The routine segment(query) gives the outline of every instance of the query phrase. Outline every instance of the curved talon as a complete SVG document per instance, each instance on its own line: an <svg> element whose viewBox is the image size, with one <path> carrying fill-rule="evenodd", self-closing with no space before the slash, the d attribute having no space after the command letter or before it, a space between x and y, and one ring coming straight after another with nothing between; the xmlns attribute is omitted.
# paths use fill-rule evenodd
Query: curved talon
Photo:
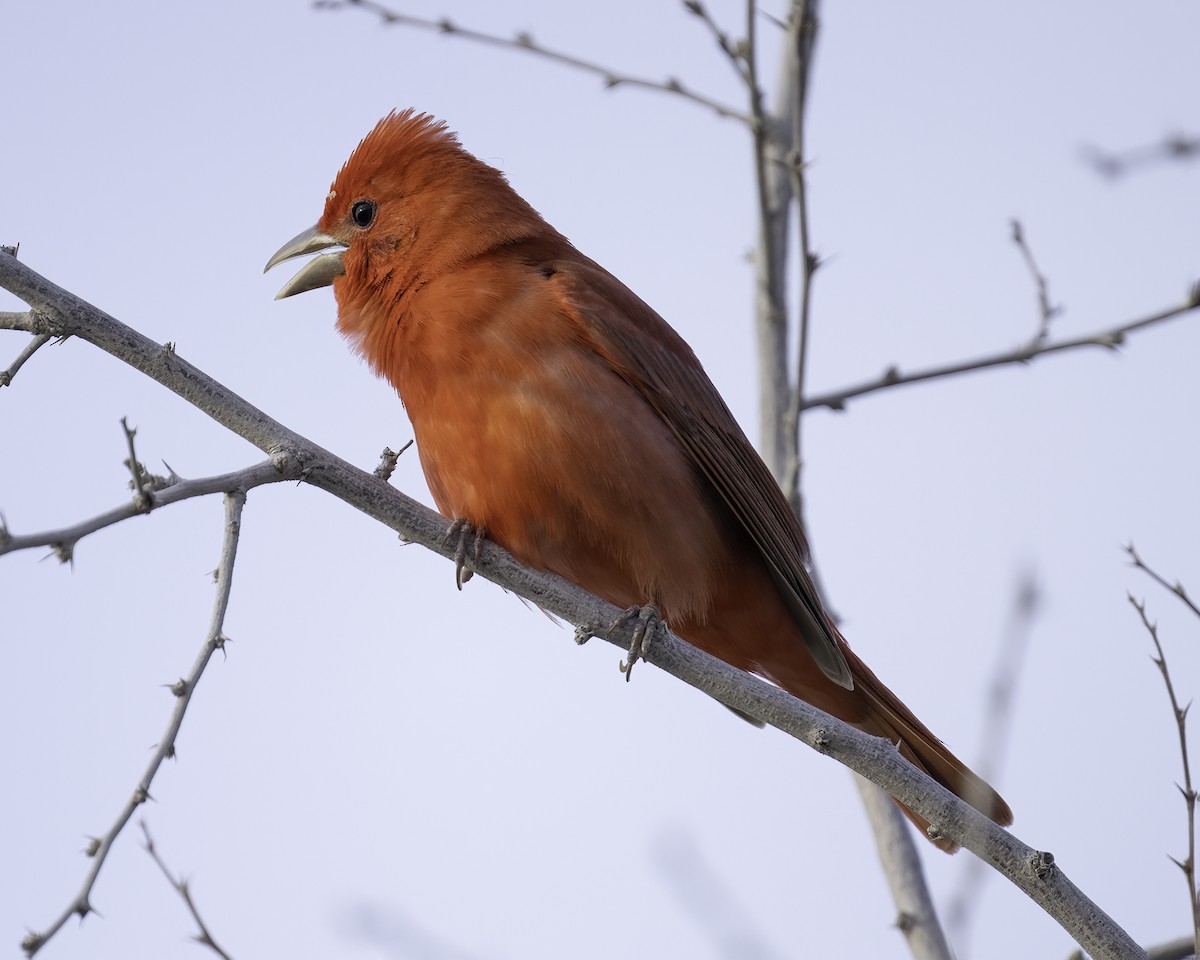
<svg viewBox="0 0 1200 960"><path fill-rule="evenodd" d="M633 667L639 659L641 659L653 640L665 627L658 607L651 602L642 606L633 605L613 621L606 633L606 638L610 638L615 631L636 620L629 652L628 660L620 662L619 668L628 683Z"/></svg>
<svg viewBox="0 0 1200 960"><path fill-rule="evenodd" d="M470 580L479 564L483 544L486 539L486 528L475 525L465 518L460 517L452 521L442 542L443 546L449 545L452 541L457 540L454 556L455 566L455 580L457 589L461 591L463 584ZM468 559L467 542L472 540L472 546Z"/></svg>

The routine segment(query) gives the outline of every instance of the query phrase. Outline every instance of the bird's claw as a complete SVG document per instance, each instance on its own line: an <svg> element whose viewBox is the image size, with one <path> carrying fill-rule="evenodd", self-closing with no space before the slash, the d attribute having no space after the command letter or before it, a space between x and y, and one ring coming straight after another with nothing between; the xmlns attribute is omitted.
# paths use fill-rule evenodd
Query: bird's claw
<svg viewBox="0 0 1200 960"><path fill-rule="evenodd" d="M656 637L666 628L658 608L655 604L649 603L641 606L632 605L611 623L606 633L606 637L611 637L613 633L632 622L636 621L630 646L628 660L619 663L619 669L625 676L627 683L630 678L634 664L640 659Z"/></svg>
<svg viewBox="0 0 1200 960"><path fill-rule="evenodd" d="M486 538L486 529L482 526L476 526L466 519L461 517L452 521L442 542L444 547L456 541L454 557L455 565L455 580L457 588L461 591L463 584L470 580L479 564L482 548ZM468 553L468 542L471 548Z"/></svg>

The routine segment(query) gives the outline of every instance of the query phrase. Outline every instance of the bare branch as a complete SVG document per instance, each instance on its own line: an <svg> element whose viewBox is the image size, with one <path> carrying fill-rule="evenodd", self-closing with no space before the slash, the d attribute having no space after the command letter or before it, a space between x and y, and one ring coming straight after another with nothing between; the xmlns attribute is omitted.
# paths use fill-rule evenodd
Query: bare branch
<svg viewBox="0 0 1200 960"><path fill-rule="evenodd" d="M790 102L792 143L788 157L793 197L797 205L799 269L799 294L796 374L785 418L785 425L791 436L790 462L784 489L798 518L804 525L804 514L801 479L803 459L800 410L805 396L811 314L811 296L812 280L820 262L811 248L808 210L806 172L805 111L817 30L816 0L801 0L793 3L788 28L789 55L795 59L797 89Z"/></svg>
<svg viewBox="0 0 1200 960"><path fill-rule="evenodd" d="M1179 789L1184 799L1186 808L1188 841L1186 858L1182 861L1171 858L1184 874L1193 920L1193 949L1200 948L1200 899L1197 894L1196 881L1196 843L1195 816L1197 793L1192 784L1187 739L1186 720L1189 706L1181 707L1176 694L1156 625L1149 620L1144 601L1140 602L1129 592L1127 599L1137 612L1155 647L1156 655L1153 660L1163 678L1176 724L1183 769L1184 783Z"/></svg>
<svg viewBox="0 0 1200 960"><path fill-rule="evenodd" d="M149 513L154 505L153 493L144 467L137 458L134 441L137 429L129 427L126 417L122 417L120 421L125 435L129 456L124 463L130 471L132 476L131 486L134 492L133 504L138 513Z"/></svg>
<svg viewBox="0 0 1200 960"><path fill-rule="evenodd" d="M1200 618L1200 607L1190 598L1182 584L1178 581L1172 584L1145 563L1137 552L1132 543L1123 547L1133 565L1144 572L1156 582L1180 599L1196 616Z"/></svg>
<svg viewBox="0 0 1200 960"><path fill-rule="evenodd" d="M39 335L32 339L8 368L0 373L0 387L9 386L20 369L33 354L52 339L49 335ZM20 316L18 315L0 315L0 322L4 316Z"/></svg>
<svg viewBox="0 0 1200 960"><path fill-rule="evenodd" d="M399 25L432 31L446 35L459 37L479 43L523 51L573 68L600 77L606 90L624 86L672 94L707 108L719 116L749 123L749 117L733 108L691 89L678 79L671 76L661 81L625 74L600 64L540 45L529 33L523 32L507 37L460 26L448 18L430 19L399 13L374 0L316 0L314 6L319 9L336 10L355 7L374 13L384 25Z"/></svg>
<svg viewBox="0 0 1200 960"><path fill-rule="evenodd" d="M932 898L929 893L920 859L912 842L912 835L904 816L888 795L873 783L861 776L855 776L855 781L871 824L880 860L897 912L896 926L904 935L912 955L921 960L952 960L953 955L938 920Z"/></svg>
<svg viewBox="0 0 1200 960"><path fill-rule="evenodd" d="M1184 315L1200 308L1200 283L1192 288L1182 303L1145 317L1087 335L1034 346L1029 345L971 360L931 367L904 375L897 366L891 367L879 378L805 399L800 407L801 411L822 407L837 411L844 410L848 400L903 385L939 379L999 366L1028 363L1034 359L1045 355L1088 347L1100 347L1114 351L1123 345L1128 334Z"/></svg>
<svg viewBox="0 0 1200 960"><path fill-rule="evenodd" d="M155 492L154 505L156 509L196 497L239 490L246 491L261 485L300 478L299 466L285 457L277 457L228 474L190 480L180 480ZM145 512L134 500L98 516L66 528L26 535L13 535L0 524L0 555L21 550L49 546L62 563L72 560L76 544L90 534Z"/></svg>
<svg viewBox="0 0 1200 960"><path fill-rule="evenodd" d="M173 888L179 893L200 932L194 936L196 942L211 949L215 954L225 960L233 960L215 941L199 913L192 898L187 880L180 877L176 878L157 851L146 823L144 819L139 821L144 837L144 848L154 861Z"/></svg>
<svg viewBox="0 0 1200 960"><path fill-rule="evenodd" d="M1047 340L1051 321L1062 312L1062 306L1052 304L1049 297L1048 283L1038 266L1024 235L1024 231L1021 222L1015 218L1010 221L1012 238L1019 250L1034 281L1038 297L1040 320L1038 329L1032 341L1032 347L1040 346Z"/></svg>
<svg viewBox="0 0 1200 960"><path fill-rule="evenodd" d="M1111 179L1115 179L1133 170L1161 164L1189 161L1200 157L1200 136L1176 133L1167 136L1157 143L1137 147L1121 152L1111 152L1095 146L1085 146L1082 150L1083 159L1101 175Z"/></svg>
<svg viewBox="0 0 1200 960"><path fill-rule="evenodd" d="M139 806L151 798L150 789L163 760L174 756L176 740L192 696L213 654L224 647L228 640L223 631L225 614L228 604L246 494L244 490L234 490L225 495L225 533L217 574L217 589L209 628L201 650L187 676L168 686L176 699L167 727L139 783L105 835L92 840L87 850L92 862L80 890L59 916L44 931L29 933L21 944L27 957L33 957L63 926L73 916L86 917L93 909L90 898L94 885L114 842Z"/></svg>
<svg viewBox="0 0 1200 960"><path fill-rule="evenodd" d="M1036 902L1097 960L1146 957L1142 949L1056 867L1053 855L1030 848L904 760L889 741L865 734L774 686L737 669L664 631L643 650L643 659L738 711L777 728L868 778L930 822L941 835L955 840L988 862ZM0 253L0 286L41 310L48 333L75 335L146 374L250 442L299 464L303 481L333 495L411 540L451 559L455 546L445 544L446 519L275 421L177 355L37 274L19 261ZM634 624L609 632L608 628L623 612L557 576L525 567L490 541L481 550L477 573L577 627L576 636L598 635L625 651L631 644ZM90 882L57 925L80 909L91 911L86 895ZM33 934L27 941L35 950L45 939Z"/></svg>
<svg viewBox="0 0 1200 960"><path fill-rule="evenodd" d="M727 32L720 27L700 0L683 0L684 8L703 22L741 80L749 86L751 82L746 56L748 51L748 45L745 41L739 42L731 40Z"/></svg>

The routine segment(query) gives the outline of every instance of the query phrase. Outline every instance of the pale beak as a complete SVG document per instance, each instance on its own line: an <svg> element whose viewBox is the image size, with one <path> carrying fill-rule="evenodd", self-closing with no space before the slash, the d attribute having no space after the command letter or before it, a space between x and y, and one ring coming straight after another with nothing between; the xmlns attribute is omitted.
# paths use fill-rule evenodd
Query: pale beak
<svg viewBox="0 0 1200 960"><path fill-rule="evenodd" d="M316 257L304 266L276 295L276 300L332 284L335 278L345 273L342 257L346 246L334 238L320 231L315 226L304 231L285 244L270 258L264 269L264 273L276 265L288 260L337 246L338 250Z"/></svg>

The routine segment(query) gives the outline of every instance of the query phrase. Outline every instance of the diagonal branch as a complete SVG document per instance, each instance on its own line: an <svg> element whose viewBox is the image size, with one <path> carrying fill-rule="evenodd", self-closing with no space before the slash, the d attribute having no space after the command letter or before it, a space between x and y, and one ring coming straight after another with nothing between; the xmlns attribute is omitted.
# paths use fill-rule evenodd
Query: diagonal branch
<svg viewBox="0 0 1200 960"><path fill-rule="evenodd" d="M227 474L190 480L179 480L154 492L154 505L155 509L196 497L239 490L246 491L261 485L299 478L299 470L284 457L279 457ZM87 535L146 512L138 506L136 500L69 527L25 535L14 535L0 524L0 555L37 547L48 546L62 563L73 560L74 546Z"/></svg>
<svg viewBox="0 0 1200 960"><path fill-rule="evenodd" d="M8 368L0 373L0 387L9 386L22 366L38 350L53 338L47 335L39 335L32 339Z"/></svg>
<svg viewBox="0 0 1200 960"><path fill-rule="evenodd" d="M1028 363L1041 356L1088 347L1101 347L1114 351L1123 345L1128 334L1150 327L1189 313L1200 307L1200 283L1190 289L1186 297L1180 304L1132 321L1082 336L1039 345L1028 345L966 361L931 367L904 375L896 365L876 379L807 398L801 405L801 411L822 407L837 411L845 410L847 400L903 385L939 379L999 366Z"/></svg>
<svg viewBox="0 0 1200 960"><path fill-rule="evenodd" d="M150 799L150 788L163 760L174 756L176 739L192 696L213 654L224 647L228 639L223 631L241 525L241 516L246 497L245 490L235 490L225 495L225 534L216 578L218 585L209 629L199 654L187 676L169 686L176 699L167 727L138 785L105 835L91 840L86 852L92 861L79 892L54 921L43 931L30 933L21 941L26 957L33 957L74 915L84 919L93 909L90 898L99 874L115 841L139 806Z"/></svg>
<svg viewBox="0 0 1200 960"><path fill-rule="evenodd" d="M935 829L986 860L1031 898L1097 960L1144 959L1145 954L1125 932L1069 880L1049 853L1034 850L975 810L902 758L892 743L857 730L760 679L735 668L665 632L647 645L642 658L730 707L773 726L865 776L935 825ZM446 558L452 558L456 545L445 542L446 520L369 473L356 468L274 420L176 354L45 279L15 259L0 252L0 285L37 308L31 312L33 332L78 336L156 380L234 432L272 454L287 450L287 460L299 463L303 480ZM554 575L525 568L495 544L486 543L474 568L483 576L579 628L576 635L598 635L627 650L635 628L632 623L611 632L608 628L623 612ZM87 905L86 897L72 905L66 916Z"/></svg>
<svg viewBox="0 0 1200 960"><path fill-rule="evenodd" d="M209 948L223 960L233 960L216 942L193 901L187 880L174 876L156 848L144 819L138 822L144 836L144 848L156 864L171 885L181 897L198 928L199 933L193 936L196 942Z"/></svg>
<svg viewBox="0 0 1200 960"><path fill-rule="evenodd" d="M1200 607L1190 598L1182 584L1178 581L1172 584L1144 562L1131 542L1123 548L1130 558L1132 565L1146 573L1152 579L1181 600L1196 616L1200 618Z"/></svg>
<svg viewBox="0 0 1200 960"><path fill-rule="evenodd" d="M751 119L737 110L690 88L677 78L670 77L662 81L625 74L598 63L540 45L528 32L519 32L510 38L458 25L448 18L430 19L397 12L374 0L316 0L315 5L318 9L335 10L356 7L375 14L384 25L400 25L459 37L479 43L527 52L601 78L606 90L624 86L672 94L707 108L721 117L735 119L748 124Z"/></svg>

